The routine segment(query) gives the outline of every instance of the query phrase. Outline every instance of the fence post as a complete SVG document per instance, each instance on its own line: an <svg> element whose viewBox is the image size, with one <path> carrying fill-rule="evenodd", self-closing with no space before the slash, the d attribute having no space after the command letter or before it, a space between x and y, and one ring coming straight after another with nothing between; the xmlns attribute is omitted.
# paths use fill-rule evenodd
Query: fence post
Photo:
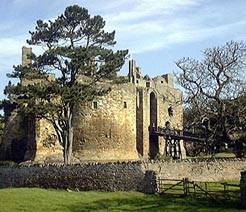
<svg viewBox="0 0 246 212"><path fill-rule="evenodd" d="M241 172L240 186L241 196L241 207L242 209L246 209L246 171L245 171Z"/></svg>
<svg viewBox="0 0 246 212"><path fill-rule="evenodd" d="M197 185L194 181L193 183L194 195L196 198L197 196L197 191L196 193L197 189Z"/></svg>
<svg viewBox="0 0 246 212"><path fill-rule="evenodd" d="M230 199L229 191L228 187L228 183L226 181L224 184L223 182L224 188L224 198L226 199Z"/></svg>
<svg viewBox="0 0 246 212"><path fill-rule="evenodd" d="M183 187L184 195L187 196L189 192L189 179L187 178L183 178Z"/></svg>
<svg viewBox="0 0 246 212"><path fill-rule="evenodd" d="M205 186L206 196L206 200L208 197L208 192L207 194L208 190L208 184L209 183L205 182Z"/></svg>

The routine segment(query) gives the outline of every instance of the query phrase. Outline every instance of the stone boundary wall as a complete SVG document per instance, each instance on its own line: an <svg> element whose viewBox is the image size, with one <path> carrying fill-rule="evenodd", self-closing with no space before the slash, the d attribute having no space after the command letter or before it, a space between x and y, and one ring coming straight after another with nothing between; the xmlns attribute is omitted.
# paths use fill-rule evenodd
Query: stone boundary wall
<svg viewBox="0 0 246 212"><path fill-rule="evenodd" d="M0 166L0 188L13 187L33 187L63 189L74 189L84 191L92 190L99 191L140 191L146 193L155 193L157 186L155 179L156 175L151 172L146 172L142 169L142 165L138 162L130 163L123 162L121 163L89 164L67 165L55 165L39 164L33 165L11 166ZM152 183L152 178L154 179L154 183ZM151 189L149 185L153 185Z"/></svg>
<svg viewBox="0 0 246 212"><path fill-rule="evenodd" d="M172 179L178 179L189 178L189 180L202 181L214 181L240 179L240 172L246 170L246 159L209 159L207 160L199 160L193 161L189 160L170 162L146 162L142 161L136 162L94 163L89 163L70 165L63 165L55 164L51 165L45 164L11 166L0 166L0 188L11 187L37 187L46 188L75 189L83 191L93 190L100 191L139 191L147 193L155 193L157 188L157 177Z"/></svg>
<svg viewBox="0 0 246 212"><path fill-rule="evenodd" d="M246 159L228 158L224 158L218 159L210 158L208 159L201 159L185 160L169 162L162 162L158 163L154 162L145 163L146 170L152 170L156 172L160 178L174 179L178 179L189 178L189 180L196 181L210 182L211 181L215 182L216 181L236 180L240 180L240 172L246 170Z"/></svg>

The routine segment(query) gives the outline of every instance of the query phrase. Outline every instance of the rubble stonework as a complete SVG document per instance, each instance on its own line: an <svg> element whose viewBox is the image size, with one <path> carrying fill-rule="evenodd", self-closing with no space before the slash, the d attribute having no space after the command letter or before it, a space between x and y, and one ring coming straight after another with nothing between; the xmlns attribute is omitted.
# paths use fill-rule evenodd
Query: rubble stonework
<svg viewBox="0 0 246 212"><path fill-rule="evenodd" d="M174 129L182 129L183 125L182 96L182 92L174 87L173 76L169 74L152 78L148 76L142 76L140 68L136 66L136 62L132 59L129 63L129 72L126 78L128 82L111 86L111 91L104 96L95 99L84 106L78 108L75 115L73 154L75 162L91 161L130 160L135 160L153 158L158 154L164 154L164 148L165 142L163 138L151 140L149 134L149 129L153 126L164 126L168 121ZM23 157L24 160L30 160L40 162L58 162L62 161L62 148L59 144L53 127L44 120L29 120L25 129L19 127L18 131L26 130L25 136L26 146L26 153ZM10 153L12 157L15 153L11 152L11 134L5 134L5 142L8 143L5 147ZM23 56L22 64L29 64L27 57ZM30 53L30 49L23 47L23 54ZM171 107L173 114L168 113ZM30 83L23 79L22 83ZM11 123L7 123L7 130Z"/></svg>
<svg viewBox="0 0 246 212"><path fill-rule="evenodd" d="M127 191L131 190L140 191L153 194L157 192L157 182L158 178L163 179L170 179L181 180L184 178L188 178L192 181L207 182L215 182L233 180L240 180L240 171L242 177L241 179L242 207L245 207L245 184L246 176L244 171L246 167L245 163L246 159L229 159L227 160L221 159L215 160L204 160L193 162L188 160L184 160L177 162L165 162L161 163L153 162L143 162L139 161L135 162L112 162L102 163L98 162L94 163L85 163L69 165L59 164L40 164L28 165L27 163L14 166L0 166L0 188L13 187L31 187L73 189L78 189L82 191L94 190L107 191ZM202 168L197 169L198 165Z"/></svg>

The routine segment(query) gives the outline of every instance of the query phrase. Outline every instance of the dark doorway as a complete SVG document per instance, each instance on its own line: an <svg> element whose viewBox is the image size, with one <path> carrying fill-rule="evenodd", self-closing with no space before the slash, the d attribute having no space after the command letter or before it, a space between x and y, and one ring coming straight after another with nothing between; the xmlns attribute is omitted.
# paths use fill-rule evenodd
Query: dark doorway
<svg viewBox="0 0 246 212"><path fill-rule="evenodd" d="M151 92L150 97L150 128L158 126L157 125L157 100L156 96L154 92ZM150 136L149 141L149 155L150 159L154 159L159 152L159 145L158 136Z"/></svg>
<svg viewBox="0 0 246 212"><path fill-rule="evenodd" d="M153 126L157 126L157 100L156 96L154 92L153 91L150 95L150 125Z"/></svg>

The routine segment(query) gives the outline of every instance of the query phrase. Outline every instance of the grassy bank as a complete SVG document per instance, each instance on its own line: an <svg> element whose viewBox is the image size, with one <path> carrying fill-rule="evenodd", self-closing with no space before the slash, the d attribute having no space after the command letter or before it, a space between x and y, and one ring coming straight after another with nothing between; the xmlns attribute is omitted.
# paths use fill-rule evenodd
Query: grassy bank
<svg viewBox="0 0 246 212"><path fill-rule="evenodd" d="M238 209L239 200L231 200L225 203L223 206L215 204L206 200L192 198L191 196L186 198L182 197L151 195L135 192L116 192L112 193L104 192L78 192L74 191L70 192L62 190L49 190L34 188L10 188L8 189L0 189L0 212L45 212L51 212L55 211L64 212L79 212L96 211L100 212L109 211L133 211L131 212L140 211L162 211L169 212L173 211L182 212L208 212L206 211L215 212L227 212L242 211Z"/></svg>

